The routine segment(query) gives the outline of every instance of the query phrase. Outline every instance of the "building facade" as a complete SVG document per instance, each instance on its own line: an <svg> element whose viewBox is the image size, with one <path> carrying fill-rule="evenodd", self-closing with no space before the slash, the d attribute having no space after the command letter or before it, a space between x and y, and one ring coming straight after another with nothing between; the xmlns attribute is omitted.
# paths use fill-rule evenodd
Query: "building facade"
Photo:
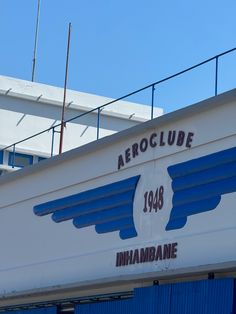
<svg viewBox="0 0 236 314"><path fill-rule="evenodd" d="M1 255L0 266L0 309L4 312L12 311L25 312L44 312L54 313L70 311L77 314L112 313L220 313L235 313L236 239L236 215L235 211L236 191L236 126L235 122L236 106L236 89L218 96L141 124L58 155L0 178L0 197L1 201L0 222Z"/></svg>

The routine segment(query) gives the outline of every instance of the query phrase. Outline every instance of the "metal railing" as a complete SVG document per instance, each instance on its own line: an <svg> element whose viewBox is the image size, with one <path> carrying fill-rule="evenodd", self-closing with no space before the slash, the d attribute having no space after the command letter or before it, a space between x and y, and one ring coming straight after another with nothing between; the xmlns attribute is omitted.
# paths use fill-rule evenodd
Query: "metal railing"
<svg viewBox="0 0 236 314"><path fill-rule="evenodd" d="M218 70L219 58L226 55L236 51L236 47L231 49L217 55L201 62L160 80L134 91L123 96L108 102L95 108L73 117L64 121L64 124L68 123L85 116L92 113L97 113L97 133L96 138L99 139L100 123L100 119L101 111L106 107L112 104L125 99L146 90L151 90L150 116L150 120L154 118L154 110L155 92L158 85L165 82L182 75L193 70L202 66L208 63L213 62L215 63L214 71L214 95L216 96L218 93ZM55 133L61 133L55 129L59 127L63 124L59 123L52 126L42 131L7 146L0 150L0 152L7 150L12 149L14 156L16 149L16 145L17 145L40 135L44 133L52 131L51 150L51 156L53 156L54 148L54 143ZM13 159L13 168L14 166L14 157Z"/></svg>

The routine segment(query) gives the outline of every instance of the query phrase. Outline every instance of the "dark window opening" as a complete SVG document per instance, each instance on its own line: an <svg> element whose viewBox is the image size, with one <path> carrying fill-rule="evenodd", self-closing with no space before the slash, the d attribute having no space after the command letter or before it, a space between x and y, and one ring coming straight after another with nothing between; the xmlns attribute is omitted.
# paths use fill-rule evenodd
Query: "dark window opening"
<svg viewBox="0 0 236 314"><path fill-rule="evenodd" d="M33 157L34 156L25 154L9 152L9 157L8 164L11 166L20 167L22 168L29 165L33 164Z"/></svg>

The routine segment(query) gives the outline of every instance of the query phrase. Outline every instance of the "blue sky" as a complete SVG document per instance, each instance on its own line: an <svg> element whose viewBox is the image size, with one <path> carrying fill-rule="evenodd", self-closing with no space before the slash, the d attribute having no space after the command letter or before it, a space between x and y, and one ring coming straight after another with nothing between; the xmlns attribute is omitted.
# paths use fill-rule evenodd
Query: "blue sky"
<svg viewBox="0 0 236 314"><path fill-rule="evenodd" d="M116 98L149 84L226 50L236 47L236 0L200 0L196 1L178 0L121 0L117 1L113 0L41 0L41 9L35 81L56 86L63 86L64 82L65 63L68 23L72 22L71 49L69 67L68 88ZM0 23L1 45L0 74L30 80L32 64L35 24L37 8L37 0L0 0ZM214 63L167 83L160 85L156 90L155 104L165 108L166 112L214 95ZM231 55L221 59L219 65L219 92L236 87L236 52ZM150 102L150 91L128 99L135 101Z"/></svg>

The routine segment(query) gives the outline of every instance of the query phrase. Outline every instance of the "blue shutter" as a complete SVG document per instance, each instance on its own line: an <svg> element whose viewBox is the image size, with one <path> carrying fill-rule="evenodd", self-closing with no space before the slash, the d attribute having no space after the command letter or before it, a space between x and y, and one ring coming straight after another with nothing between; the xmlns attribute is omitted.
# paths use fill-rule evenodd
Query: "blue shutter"
<svg viewBox="0 0 236 314"><path fill-rule="evenodd" d="M170 305L171 303L171 308L170 313L173 314L216 314L232 314L233 303L234 281L233 279L222 279L220 280L207 280L191 282L173 284L172 287Z"/></svg>
<svg viewBox="0 0 236 314"><path fill-rule="evenodd" d="M75 314L126 314L131 314L132 312L132 299L128 299L126 300L112 301L100 302L88 304L82 304L76 305L75 310Z"/></svg>
<svg viewBox="0 0 236 314"><path fill-rule="evenodd" d="M234 279L216 279L212 280L206 280L163 285L135 289L133 298L125 300L76 305L75 314L236 314L234 306L234 300L236 293L234 290Z"/></svg>
<svg viewBox="0 0 236 314"><path fill-rule="evenodd" d="M171 285L164 285L160 286L154 286L142 288L135 289L134 295L133 306L133 313L138 314L169 314L170 304L170 299Z"/></svg>
<svg viewBox="0 0 236 314"><path fill-rule="evenodd" d="M11 311L13 310L9 311L5 311L1 313L4 314L57 314L57 308L55 307L45 307L43 308L32 309L24 310L20 310L14 311L15 310Z"/></svg>

